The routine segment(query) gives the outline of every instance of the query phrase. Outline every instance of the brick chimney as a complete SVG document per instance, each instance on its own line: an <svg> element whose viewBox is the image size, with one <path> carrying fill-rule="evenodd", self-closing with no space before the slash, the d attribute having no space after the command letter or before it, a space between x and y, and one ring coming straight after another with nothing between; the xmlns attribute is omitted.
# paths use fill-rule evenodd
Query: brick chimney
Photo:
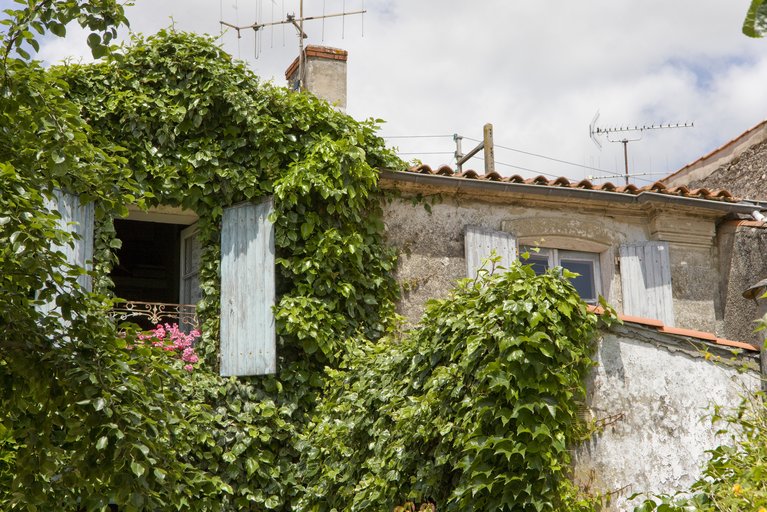
<svg viewBox="0 0 767 512"><path fill-rule="evenodd" d="M340 49L314 45L308 45L305 49L304 78L302 90L309 91L316 96L329 102L345 113L347 93L347 71L346 71L348 52ZM285 72L289 87L294 90L299 89L299 58L297 57Z"/></svg>

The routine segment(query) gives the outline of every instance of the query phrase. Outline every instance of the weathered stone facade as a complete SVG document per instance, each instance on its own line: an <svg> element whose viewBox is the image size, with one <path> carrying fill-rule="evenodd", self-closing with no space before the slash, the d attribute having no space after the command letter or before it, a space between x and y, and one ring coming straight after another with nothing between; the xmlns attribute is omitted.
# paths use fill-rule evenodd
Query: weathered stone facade
<svg viewBox="0 0 767 512"><path fill-rule="evenodd" d="M590 440L576 449L574 455L573 476L580 486L595 492L610 493L604 511L620 512L632 509L641 498L629 502L629 497L636 493L670 493L689 487L698 477L708 457L706 450L731 441L727 436L717 436L718 427L711 424L711 415L715 404L727 408L739 405L744 395L759 388L758 372L751 370L743 372L739 369L743 363L756 367L756 354L734 360L730 353L694 340L665 335L653 330L629 324L612 329L600 340L595 357L598 363L589 379L586 415L600 427ZM703 356L705 349L716 356L708 360Z"/></svg>
<svg viewBox="0 0 767 512"><path fill-rule="evenodd" d="M595 358L598 364L589 378L584 415L599 427L590 441L574 449L573 477L581 488L610 496L603 509L607 512L630 510L629 496L637 492L672 493L688 486L699 477L709 450L724 442L709 419L713 406L739 405L742 395L759 386L758 357L754 347L736 343L725 344L712 333L730 332L743 339L748 332L737 325L752 312L725 306L763 250L754 234L724 221L738 206L721 207L710 201L688 201L649 194L645 200L548 188L502 186L451 177L426 176L413 179L406 173L385 173L381 185L399 193L384 208L388 240L401 251L397 277L404 293L398 308L411 324L418 321L428 299L445 297L459 279L466 277L465 228L471 226L511 234L518 245L562 248L599 254L602 294L620 313L624 310L620 245L656 240L668 242L675 326L707 332L671 329L656 320L626 317L626 323L606 331L598 342ZM732 348L742 348L740 355L733 355ZM716 357L703 357L707 351Z"/></svg>
<svg viewBox="0 0 767 512"><path fill-rule="evenodd" d="M767 225L763 222L744 220L734 222L725 222L718 226L718 241L721 305L718 309L722 324L721 333L728 338L761 343L764 337L764 333L753 333L754 321L760 312L755 301L743 298L742 293L752 285L767 277ZM704 156L663 180L668 186L685 186L689 188L725 188L736 196L754 202L753 211L759 211L767 207L767 120L756 126L709 154Z"/></svg>
<svg viewBox="0 0 767 512"><path fill-rule="evenodd" d="M470 225L512 233L520 246L534 245L599 254L602 294L619 312L623 312L623 303L619 251L620 245L651 240L667 241L669 245L675 326L720 333L723 328L722 300L719 289L722 277L719 266L716 225L728 212L702 204L667 203L662 197L656 202L630 203L577 196L533 195L500 187L495 191L450 190L451 182L466 180L448 178L447 182L430 183L426 186L388 180L382 185L400 190L402 195L385 206L385 219L389 240L401 251L398 278L403 290L400 312L412 323L418 320L428 299L445 296L457 280L468 276L464 255L464 228ZM430 211L410 196L432 193Z"/></svg>

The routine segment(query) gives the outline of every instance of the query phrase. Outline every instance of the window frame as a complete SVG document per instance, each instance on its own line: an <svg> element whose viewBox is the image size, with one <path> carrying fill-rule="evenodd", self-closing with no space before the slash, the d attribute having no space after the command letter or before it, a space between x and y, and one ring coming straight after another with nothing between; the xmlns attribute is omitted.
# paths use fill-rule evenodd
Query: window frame
<svg viewBox="0 0 767 512"><path fill-rule="evenodd" d="M520 245L519 250L520 255L528 253L530 257L521 261L524 263L534 263L530 261L536 256L544 255L547 260L548 269L557 267L566 268L561 265L563 260L569 260L579 262L586 262L591 264L592 274L592 282L595 294L594 298L585 298L581 297L586 303L594 305L598 303L600 295L604 297L604 291L602 285L601 253L596 252L580 251L565 249L546 247L541 247L526 245Z"/></svg>

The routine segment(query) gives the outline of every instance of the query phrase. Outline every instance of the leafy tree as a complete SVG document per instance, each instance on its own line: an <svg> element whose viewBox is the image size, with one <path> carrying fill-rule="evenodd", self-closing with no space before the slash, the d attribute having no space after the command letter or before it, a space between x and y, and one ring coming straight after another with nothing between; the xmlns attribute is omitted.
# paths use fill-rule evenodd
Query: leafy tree
<svg viewBox="0 0 767 512"><path fill-rule="evenodd" d="M763 37L767 36L767 2L764 0L752 0L750 7L743 25L743 33L751 37Z"/></svg>
<svg viewBox="0 0 767 512"><path fill-rule="evenodd" d="M584 379L593 363L590 356L598 322L596 315L589 313L569 283L555 272L537 277L530 267L515 264L507 271L473 280L464 280L448 299L431 302L419 326L401 339L395 337L362 347L349 357L346 368L331 372L332 379L302 444L302 479L309 488L299 508L306 510L378 511L407 500L437 503L437 510L468 511L594 510L594 502L578 496L567 479L569 456L568 447L582 436L576 413L578 401L585 397Z"/></svg>
<svg viewBox="0 0 767 512"><path fill-rule="evenodd" d="M98 199L98 216L119 214L125 206L112 195L119 181L121 190L133 189L116 146L93 132L82 118L79 107L67 98L68 85L45 71L29 55L38 48L37 38L48 31L63 36L65 24L73 20L94 31L88 39L95 56L103 54L118 25L125 22L122 4L110 1L27 1L4 11L0 86L0 390L0 497L4 510L77 509L102 510L111 500L129 510L169 508L183 502L195 503L189 510L215 510L213 496L229 489L217 477L178 459L176 452L184 449L191 418L210 416L208 407L186 401L181 392L185 376L166 359L148 349L126 350L126 338L120 337L105 311L107 300L82 288L76 279L86 270L70 265L61 248L73 243L72 235L60 222L60 216L46 207L55 186L78 194L84 199ZM57 306L49 315L41 312L52 302Z"/></svg>

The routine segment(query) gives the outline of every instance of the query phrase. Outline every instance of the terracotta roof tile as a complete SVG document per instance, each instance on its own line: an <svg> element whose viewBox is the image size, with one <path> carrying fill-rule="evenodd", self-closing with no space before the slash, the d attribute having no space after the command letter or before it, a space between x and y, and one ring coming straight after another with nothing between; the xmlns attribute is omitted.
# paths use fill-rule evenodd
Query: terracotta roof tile
<svg viewBox="0 0 767 512"><path fill-rule="evenodd" d="M655 319L634 316L630 315L618 314L618 318L625 323L637 324L655 328L662 333L693 338L715 343L724 346L743 349L752 352L759 352L759 348L751 344L717 337L715 334L707 332L670 326L666 326L662 321ZM600 315L605 313L603 307L588 305L589 311Z"/></svg>
<svg viewBox="0 0 767 512"><path fill-rule="evenodd" d="M495 182L508 183L592 190L622 194L637 195L646 192L650 192L683 197L728 202L738 202L739 200L726 190L711 190L706 188L690 189L684 186L672 187L667 187L663 182L657 181L649 185L639 187L633 184L618 186L609 182L601 184L596 184L586 179L575 182L565 177L559 177L551 179L541 175L531 178L524 178L519 175L505 177L496 172L485 175L473 170L467 170L460 173L455 173L450 166L443 165L433 170L429 165L422 164L409 169L403 172L444 176L459 179L483 180Z"/></svg>
<svg viewBox="0 0 767 512"><path fill-rule="evenodd" d="M759 349L753 345L747 343L721 338L717 338L716 343L720 345L752 351L759 351Z"/></svg>

